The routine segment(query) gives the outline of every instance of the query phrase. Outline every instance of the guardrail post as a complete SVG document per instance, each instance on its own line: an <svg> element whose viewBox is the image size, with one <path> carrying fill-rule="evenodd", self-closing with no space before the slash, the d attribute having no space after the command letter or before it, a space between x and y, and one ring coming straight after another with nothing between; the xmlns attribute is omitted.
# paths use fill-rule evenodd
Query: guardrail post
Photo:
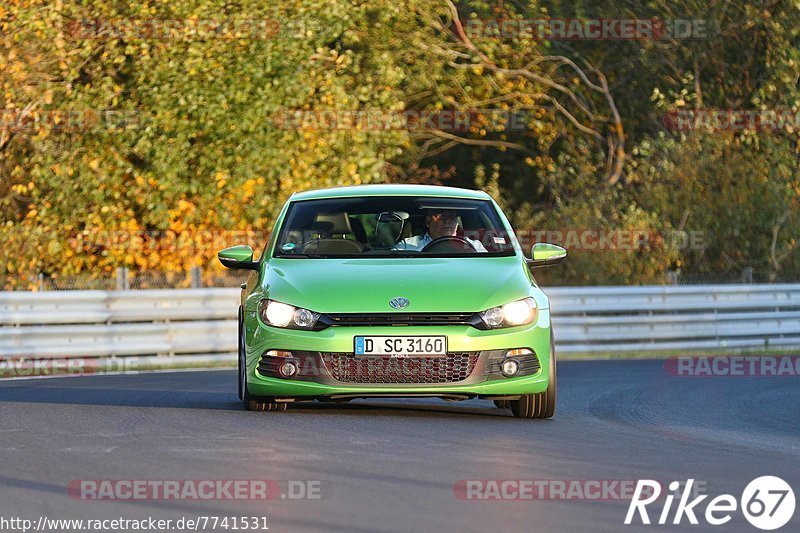
<svg viewBox="0 0 800 533"><path fill-rule="evenodd" d="M748 284L752 284L753 282L753 268L751 267L747 267L742 271L741 275L741 279L742 283Z"/></svg>
<svg viewBox="0 0 800 533"><path fill-rule="evenodd" d="M678 285L679 281L679 271L675 270L668 270L666 273L666 285Z"/></svg>
<svg viewBox="0 0 800 533"><path fill-rule="evenodd" d="M45 291L44 275L43 273L39 273L37 277L38 289L40 291Z"/></svg>
<svg viewBox="0 0 800 533"><path fill-rule="evenodd" d="M121 291L124 290L130 290L130 286L127 267L118 267L116 270L116 289Z"/></svg>
<svg viewBox="0 0 800 533"><path fill-rule="evenodd" d="M197 266L190 268L190 288L202 288L202 275L201 268Z"/></svg>

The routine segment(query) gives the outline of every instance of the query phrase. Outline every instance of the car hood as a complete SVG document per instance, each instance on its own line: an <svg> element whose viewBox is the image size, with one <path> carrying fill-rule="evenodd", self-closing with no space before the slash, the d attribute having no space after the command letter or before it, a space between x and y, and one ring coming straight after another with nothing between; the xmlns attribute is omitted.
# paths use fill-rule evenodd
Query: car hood
<svg viewBox="0 0 800 533"><path fill-rule="evenodd" d="M448 258L324 259L271 259L266 267L263 290L268 298L324 313L370 313L393 312L388 300L397 297L407 298L410 303L404 312L474 312L500 305L532 294L532 285L525 266L517 256L511 257ZM533 290L540 293L539 301L545 303L544 295L533 286Z"/></svg>

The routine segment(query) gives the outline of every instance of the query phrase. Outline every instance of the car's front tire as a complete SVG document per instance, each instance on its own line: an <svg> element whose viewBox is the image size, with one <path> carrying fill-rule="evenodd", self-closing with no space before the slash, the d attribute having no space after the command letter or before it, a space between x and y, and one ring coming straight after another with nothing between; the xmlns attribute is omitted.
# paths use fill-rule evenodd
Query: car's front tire
<svg viewBox="0 0 800 533"><path fill-rule="evenodd" d="M276 402L261 398L250 396L246 390L243 402L246 411L286 411L288 407L287 402Z"/></svg>
<svg viewBox="0 0 800 533"><path fill-rule="evenodd" d="M533 394L522 395L519 400L513 400L509 402L513 415L518 418L532 418L545 419L553 417L555 413L557 390L557 368L553 336L551 331L549 374L549 383L547 388L544 392Z"/></svg>
<svg viewBox="0 0 800 533"><path fill-rule="evenodd" d="M243 313L242 307L240 305L238 316L238 342L237 344L238 348L238 396L240 400L244 400L244 391L246 387L245 370L245 366L244 334Z"/></svg>
<svg viewBox="0 0 800 533"><path fill-rule="evenodd" d="M239 330L238 353L238 387L239 399L242 400L245 410L252 411L286 411L288 404L285 402L275 402L261 397L251 396L247 388L246 375L245 342L243 312L240 306L239 315Z"/></svg>

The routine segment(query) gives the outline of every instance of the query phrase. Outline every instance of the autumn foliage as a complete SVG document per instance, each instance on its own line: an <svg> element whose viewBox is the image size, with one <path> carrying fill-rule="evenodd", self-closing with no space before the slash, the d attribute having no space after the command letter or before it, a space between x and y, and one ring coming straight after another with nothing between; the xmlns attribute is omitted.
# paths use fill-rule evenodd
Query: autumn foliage
<svg viewBox="0 0 800 533"><path fill-rule="evenodd" d="M764 280L796 280L800 274L800 124L787 123L770 131L674 130L663 118L677 111L710 109L783 110L800 115L800 17L793 2L777 2L766 12L758 2L738 3L736 9L708 7L703 2L645 2L634 11L630 2L534 2L515 4L497 2L293 0L279 3L248 0L231 4L217 2L10 0L0 6L0 288L27 288L36 274L108 276L116 267L179 272L194 266L218 268L213 257L220 247L244 242L260 250L283 202L295 191L341 185L389 182L421 182L485 188L501 202L517 227L528 230L588 229L642 231L653 237L640 249L576 252L562 271L548 275L553 283L662 283L667 269L715 275L751 268ZM461 20L539 17L703 18L713 22L713 33L698 40L562 42L465 34ZM466 127L366 127L286 126L287 112L326 110L391 113L461 111L470 117ZM671 247L674 234L703 233L703 247ZM491 118L513 116L518 128Z"/></svg>

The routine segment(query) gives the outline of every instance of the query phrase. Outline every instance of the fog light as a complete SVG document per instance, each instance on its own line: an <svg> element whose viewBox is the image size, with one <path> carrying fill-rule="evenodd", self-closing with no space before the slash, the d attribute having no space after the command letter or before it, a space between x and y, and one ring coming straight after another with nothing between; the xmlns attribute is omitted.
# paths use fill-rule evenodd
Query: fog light
<svg viewBox="0 0 800 533"><path fill-rule="evenodd" d="M288 351L276 350L269 350L263 355L270 357L292 357L292 352Z"/></svg>
<svg viewBox="0 0 800 533"><path fill-rule="evenodd" d="M286 378L290 378L297 374L298 369L296 363L292 361L284 362L280 367L279 372L282 377Z"/></svg>
<svg viewBox="0 0 800 533"><path fill-rule="evenodd" d="M501 369L502 374L506 377L512 377L516 375L519 371L519 362L514 359L507 359L502 362Z"/></svg>

